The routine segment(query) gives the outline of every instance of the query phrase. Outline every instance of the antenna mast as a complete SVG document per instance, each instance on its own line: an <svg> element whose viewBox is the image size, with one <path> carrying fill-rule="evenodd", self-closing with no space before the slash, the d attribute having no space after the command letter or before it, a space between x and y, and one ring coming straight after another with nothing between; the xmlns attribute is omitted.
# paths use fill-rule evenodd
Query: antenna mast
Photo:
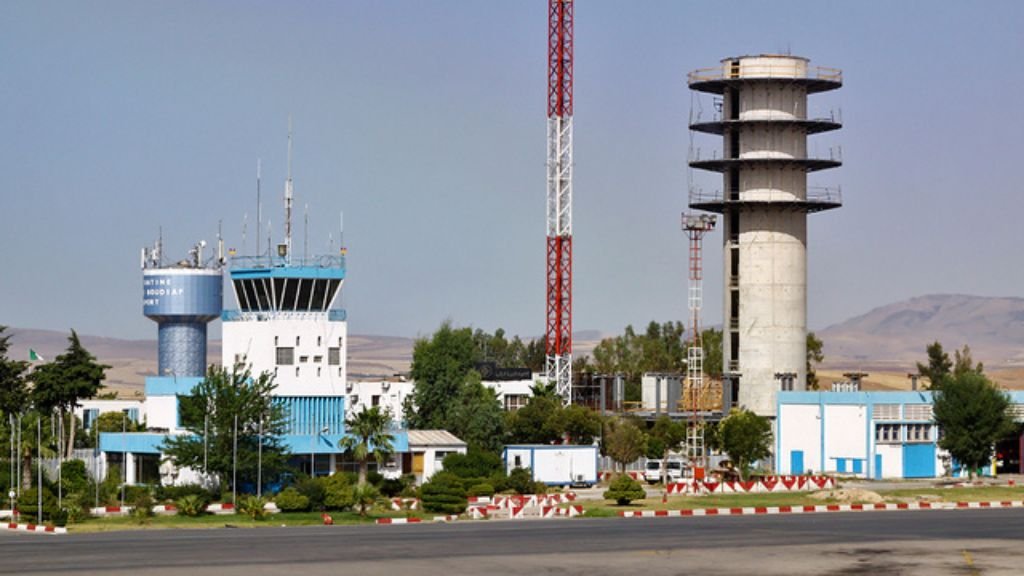
<svg viewBox="0 0 1024 576"><path fill-rule="evenodd" d="M574 0L549 0L548 23L548 109L547 132L547 166L546 335L546 374L548 383L554 383L556 391L564 404L572 404L572 205L573 133L572 122L573 100L573 38Z"/></svg>
<svg viewBox="0 0 1024 576"><path fill-rule="evenodd" d="M702 241L704 236L715 228L716 216L704 214L682 214L682 227L689 239L689 273L688 306L691 316L691 343L687 350L687 372L685 390L689 395L689 420L687 432L687 450L690 457L699 468L695 468L695 479L707 468L705 445L705 428L702 414L705 409L705 389L703 375L703 362L704 354L701 339L702 282L703 278L702 251Z"/></svg>
<svg viewBox="0 0 1024 576"><path fill-rule="evenodd" d="M292 246L292 230L291 226L292 220L291 216L293 197L292 164L292 119L289 115L288 137L287 177L285 191L285 233L286 263L291 264Z"/></svg>
<svg viewBox="0 0 1024 576"><path fill-rule="evenodd" d="M258 257L260 253L261 235L261 159L257 158L256 182L257 202L257 225L255 237L256 239L256 256Z"/></svg>

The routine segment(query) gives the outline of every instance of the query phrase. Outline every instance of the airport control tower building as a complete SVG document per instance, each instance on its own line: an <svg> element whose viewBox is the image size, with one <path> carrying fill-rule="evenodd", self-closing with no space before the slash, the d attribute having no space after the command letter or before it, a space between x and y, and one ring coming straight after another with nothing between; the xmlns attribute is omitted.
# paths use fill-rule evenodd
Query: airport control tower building
<svg viewBox="0 0 1024 576"><path fill-rule="evenodd" d="M726 58L718 66L689 73L689 86L694 91L713 95L716 111L712 117L691 116L690 130L721 137L722 149L706 155L692 149L690 167L722 174L720 191L705 193L699 188L690 189L690 208L720 213L724 224L724 321L723 355L725 372L741 405L762 415L774 417L778 390L802 390L806 387L807 243L807 214L840 207L841 199L838 188L808 187L808 174L840 166L841 161L838 147L820 155L808 151L808 136L840 129L842 121L833 114L819 116L808 113L808 95L837 89L843 84L840 70L809 65L807 58L772 54Z"/></svg>
<svg viewBox="0 0 1024 576"><path fill-rule="evenodd" d="M220 316L222 307L223 280L221 270L223 260L220 253L208 263L203 260L204 242L200 242L190 251L189 258L168 265L162 261L162 239L152 248L143 249L142 256L143 280L143 311L145 316L158 323L158 375L177 378L204 377L207 364L207 324Z"/></svg>

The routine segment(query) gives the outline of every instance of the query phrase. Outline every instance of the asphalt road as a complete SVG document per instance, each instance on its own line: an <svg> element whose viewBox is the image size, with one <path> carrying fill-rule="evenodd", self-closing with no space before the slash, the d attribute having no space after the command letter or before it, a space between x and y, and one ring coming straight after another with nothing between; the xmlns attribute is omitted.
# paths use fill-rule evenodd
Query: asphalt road
<svg viewBox="0 0 1024 576"><path fill-rule="evenodd" d="M0 574L43 574L238 575L443 574L667 574L873 574L1021 574L1024 570L1024 509L846 513L789 516L491 521L445 524L193 530L159 530L56 536L0 533Z"/></svg>

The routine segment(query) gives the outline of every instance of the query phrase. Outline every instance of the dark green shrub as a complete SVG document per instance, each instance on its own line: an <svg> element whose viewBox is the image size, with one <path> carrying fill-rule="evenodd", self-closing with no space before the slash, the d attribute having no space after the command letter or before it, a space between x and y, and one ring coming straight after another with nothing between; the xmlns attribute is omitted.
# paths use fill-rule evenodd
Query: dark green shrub
<svg viewBox="0 0 1024 576"><path fill-rule="evenodd" d="M178 514L189 517L196 517L204 514L208 503L209 503L205 494L186 494L182 496L175 501L175 507L177 508Z"/></svg>
<svg viewBox="0 0 1024 576"><path fill-rule="evenodd" d="M122 469L120 465L109 465L105 479L101 482L99 492L101 505L119 505L121 497Z"/></svg>
<svg viewBox="0 0 1024 576"><path fill-rule="evenodd" d="M421 497L425 511L447 514L460 514L465 511L468 504L466 492L459 481L458 477L446 472L441 472L436 474L426 483L421 488Z"/></svg>
<svg viewBox="0 0 1024 576"><path fill-rule="evenodd" d="M646 494L640 483L632 479L629 475L623 474L615 479L611 484L608 490L604 492L603 496L605 499L614 500L619 505L626 505L635 500L639 500L645 498Z"/></svg>
<svg viewBox="0 0 1024 576"><path fill-rule="evenodd" d="M479 483L481 484L476 484L467 490L467 495L476 497L483 496L493 496L495 492L494 486L486 483Z"/></svg>
<svg viewBox="0 0 1024 576"><path fill-rule="evenodd" d="M404 488L401 492L399 496L405 498L420 498L421 494L420 490L416 485L410 484Z"/></svg>
<svg viewBox="0 0 1024 576"><path fill-rule="evenodd" d="M80 523L90 517L91 513L91 509L94 503L94 492L87 487L87 492L78 492L66 495L63 503L67 512L67 519L68 523Z"/></svg>
<svg viewBox="0 0 1024 576"><path fill-rule="evenodd" d="M310 510L310 501L309 497L299 492L297 488L293 487L289 487L279 493L273 498L276 505L280 510L285 512L304 511Z"/></svg>
<svg viewBox="0 0 1024 576"><path fill-rule="evenodd" d="M334 474L321 480L324 490L324 506L330 510L341 510L350 508L354 505L353 488L351 483L346 475L342 474Z"/></svg>
<svg viewBox="0 0 1024 576"><path fill-rule="evenodd" d="M37 488L31 488L22 490L21 494L17 501L17 505L19 512L23 515L31 516L38 523L42 523L45 518L46 514L56 510L57 506L57 500L55 495L48 489L44 487L42 493L43 518L40 517L38 506L38 493Z"/></svg>
<svg viewBox="0 0 1024 576"><path fill-rule="evenodd" d="M295 483L294 488L301 494L307 498L309 503L307 509L318 510L324 509L325 492L323 478L318 478L302 477Z"/></svg>
<svg viewBox="0 0 1024 576"><path fill-rule="evenodd" d="M50 522L55 526L60 527L66 527L68 523L69 514L67 509L55 509L48 514Z"/></svg>
<svg viewBox="0 0 1024 576"><path fill-rule="evenodd" d="M548 486L544 482L536 481L534 483L533 494L542 495L547 494L548 490Z"/></svg>
<svg viewBox="0 0 1024 576"><path fill-rule="evenodd" d="M126 494L126 500L133 509L131 513L133 517L141 521L153 516L153 511L154 501L148 490L144 489L140 490L131 490L131 500ZM143 488L133 486L131 488Z"/></svg>
<svg viewBox="0 0 1024 576"><path fill-rule="evenodd" d="M381 483L380 488L381 494L389 498L399 497L405 489L407 485L403 477L398 479L386 479Z"/></svg>
<svg viewBox="0 0 1024 576"><path fill-rule="evenodd" d="M384 480L384 476L380 473L376 471L369 471L367 475L367 483L371 484L378 487L381 485Z"/></svg>
<svg viewBox="0 0 1024 576"><path fill-rule="evenodd" d="M503 472L501 457L493 453L471 448L466 454L456 453L450 454L443 459L443 470L463 478L475 478L488 477L497 472Z"/></svg>
<svg viewBox="0 0 1024 576"><path fill-rule="evenodd" d="M265 519L270 513L264 508L267 502L264 498L252 495L239 496L238 512L256 521Z"/></svg>
<svg viewBox="0 0 1024 576"><path fill-rule="evenodd" d="M153 496L155 500L162 501L177 501L187 495L198 495L206 503L219 500L220 496L220 490L211 490L200 484L191 483L172 486L158 486L153 489Z"/></svg>
<svg viewBox="0 0 1024 576"><path fill-rule="evenodd" d="M60 482L63 493L68 494L80 492L84 492L88 489L90 484L86 470L85 461L78 459L62 461L61 466L61 473Z"/></svg>
<svg viewBox="0 0 1024 576"><path fill-rule="evenodd" d="M519 494L531 494L535 489L535 483L532 477L531 469L527 468L520 468L516 467L509 475L506 484L507 489L512 490Z"/></svg>

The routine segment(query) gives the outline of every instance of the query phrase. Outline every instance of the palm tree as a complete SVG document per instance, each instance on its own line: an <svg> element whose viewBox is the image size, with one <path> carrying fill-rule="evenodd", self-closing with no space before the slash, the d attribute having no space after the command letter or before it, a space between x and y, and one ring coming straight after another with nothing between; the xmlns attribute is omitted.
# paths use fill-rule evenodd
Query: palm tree
<svg viewBox="0 0 1024 576"><path fill-rule="evenodd" d="M361 412L355 414L345 421L347 434L339 442L339 447L353 455L360 465L358 480L358 486L365 486L369 461L371 453L380 466L394 451L393 442L395 437L390 433L391 425L391 415L377 406L368 409L364 406Z"/></svg>

